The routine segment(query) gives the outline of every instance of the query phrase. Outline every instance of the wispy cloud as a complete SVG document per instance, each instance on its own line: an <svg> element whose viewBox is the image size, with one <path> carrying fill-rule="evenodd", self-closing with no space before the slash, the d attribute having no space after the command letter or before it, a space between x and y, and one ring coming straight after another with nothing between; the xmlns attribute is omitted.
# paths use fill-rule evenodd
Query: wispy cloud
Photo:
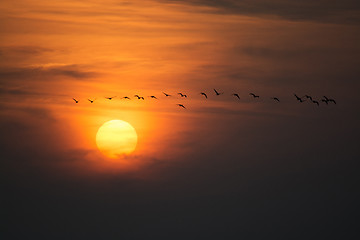
<svg viewBox="0 0 360 240"><path fill-rule="evenodd" d="M225 14L238 14L245 15L268 16L275 16L294 21L311 21L335 23L346 24L360 24L360 5L359 1L349 0L342 1L338 0L319 1L305 0L300 1L284 0L275 0L271 1L261 0L186 0L160 0L161 2L176 3L182 3L194 5L212 7L216 13Z"/></svg>
<svg viewBox="0 0 360 240"><path fill-rule="evenodd" d="M5 57L17 55L15 56L19 56L19 55L23 57L25 56L27 57L31 56L38 55L48 52L52 52L54 51L53 49L37 46L32 46L27 45L23 46L4 46L0 48L0 56Z"/></svg>
<svg viewBox="0 0 360 240"><path fill-rule="evenodd" d="M56 66L45 67L47 66L41 67L23 67L8 69L10 68L4 68L0 69L0 78L6 80L32 79L38 77L49 77L64 76L69 77L73 79L88 79L99 75L100 74L93 71L89 71L85 70L81 66L77 65L54 65Z"/></svg>

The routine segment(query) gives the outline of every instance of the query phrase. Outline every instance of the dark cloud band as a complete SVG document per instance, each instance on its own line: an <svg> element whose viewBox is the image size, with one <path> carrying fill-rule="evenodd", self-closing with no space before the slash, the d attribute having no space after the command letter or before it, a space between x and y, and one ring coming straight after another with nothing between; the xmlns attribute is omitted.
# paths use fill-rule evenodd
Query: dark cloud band
<svg viewBox="0 0 360 240"><path fill-rule="evenodd" d="M161 2L176 3L183 3L187 4L212 7L215 8L217 13L228 14L250 15L267 16L271 15L294 21L309 21L324 22L342 24L360 24L360 1L348 0L343 1L337 0L321 1L301 0L303 1L281 0L275 0L271 1L261 0L237 0L239 1L231 0L160 0Z"/></svg>

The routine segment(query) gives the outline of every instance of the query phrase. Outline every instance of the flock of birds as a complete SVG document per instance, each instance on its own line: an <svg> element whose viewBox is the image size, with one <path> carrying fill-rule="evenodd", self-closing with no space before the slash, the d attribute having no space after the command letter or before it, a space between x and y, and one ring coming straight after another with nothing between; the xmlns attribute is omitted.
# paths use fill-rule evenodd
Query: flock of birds
<svg viewBox="0 0 360 240"><path fill-rule="evenodd" d="M320 105L320 102L324 102L327 106L329 103L336 104L336 102L334 99L323 96L323 98L319 100L314 100L312 96L307 95L300 97L295 94L294 95L295 97L298 102L302 103L306 101L309 101L318 106ZM219 92L215 89L213 89L216 96L218 96L224 94L224 92ZM187 98L188 96L187 95L180 92L176 94L183 98ZM253 97L254 99L259 98L260 98L260 96L253 93L249 93L249 95ZM144 100L146 99L142 96L136 95L133 96L139 100ZM204 92L200 92L200 95L204 96L205 99L207 99L209 95ZM281 102L280 101L278 97L273 97L269 98L277 102ZM240 100L240 96L236 93L234 93L230 94ZM110 97L105 97L105 99L110 100L117 97L118 96L114 96ZM182 104L175 104L178 106L185 109L187 108ZM95 103L93 102L97 99L87 99L90 103ZM162 92L165 96L166 97L171 97L172 95ZM154 95L150 96L147 97L154 99L159 99L155 96ZM125 96L121 98L124 99L131 100L131 98L127 96ZM79 103L79 100L72 98L75 103Z"/></svg>

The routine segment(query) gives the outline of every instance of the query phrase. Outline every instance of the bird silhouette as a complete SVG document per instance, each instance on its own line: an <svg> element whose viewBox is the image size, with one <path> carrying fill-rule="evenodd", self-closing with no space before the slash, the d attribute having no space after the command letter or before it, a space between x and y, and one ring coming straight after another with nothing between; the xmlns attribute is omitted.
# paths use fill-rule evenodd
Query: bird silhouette
<svg viewBox="0 0 360 240"><path fill-rule="evenodd" d="M105 97L106 99L111 100L117 96L112 96L114 97Z"/></svg>
<svg viewBox="0 0 360 240"><path fill-rule="evenodd" d="M164 92L162 93L167 97L171 96L171 95Z"/></svg>
<svg viewBox="0 0 360 240"><path fill-rule="evenodd" d="M140 101L140 99L144 100L144 97L138 95L134 95L134 97L137 97Z"/></svg>
<svg viewBox="0 0 360 240"><path fill-rule="evenodd" d="M248 94L251 95L255 98L259 98L259 96L254 94L255 93L253 93Z"/></svg>
<svg viewBox="0 0 360 240"><path fill-rule="evenodd" d="M319 102L315 100L313 100L311 101L319 106Z"/></svg>
<svg viewBox="0 0 360 240"><path fill-rule="evenodd" d="M182 104L177 104L178 106L183 108L186 109L186 107Z"/></svg>
<svg viewBox="0 0 360 240"><path fill-rule="evenodd" d="M74 98L71 98L76 102L74 103L78 103L79 101Z"/></svg>
<svg viewBox="0 0 360 240"><path fill-rule="evenodd" d="M334 99L330 99L327 101L332 102L335 104L336 104L336 101Z"/></svg>
<svg viewBox="0 0 360 240"><path fill-rule="evenodd" d="M325 96L322 97L325 98L321 101L326 102L327 105L328 103L329 102L334 102L332 103L336 104L336 101L333 99L331 99ZM324 100L326 101L323 101Z"/></svg>
<svg viewBox="0 0 360 240"><path fill-rule="evenodd" d="M326 99L321 99L321 101L326 103L328 106L328 102L330 102Z"/></svg>
<svg viewBox="0 0 360 240"><path fill-rule="evenodd" d="M92 103L96 100L94 99L95 100L88 99L89 102Z"/></svg>
<svg viewBox="0 0 360 240"><path fill-rule="evenodd" d="M200 94L204 96L205 96L206 100L208 98L206 93L202 92Z"/></svg>
<svg viewBox="0 0 360 240"><path fill-rule="evenodd" d="M240 99L239 95L236 93L232 94L232 96L234 96L238 98L239 99Z"/></svg>
<svg viewBox="0 0 360 240"><path fill-rule="evenodd" d="M131 100L128 96L126 96L124 97L122 98L125 99Z"/></svg>
<svg viewBox="0 0 360 240"><path fill-rule="evenodd" d="M188 98L187 97L187 95L183 94L179 92L178 94L182 97Z"/></svg>
<svg viewBox="0 0 360 240"><path fill-rule="evenodd" d="M327 102L334 102L332 103L336 104L336 101L333 99L331 99L325 96L323 96L324 100L327 100L326 101ZM325 102L325 101L324 101L324 102Z"/></svg>
<svg viewBox="0 0 360 240"><path fill-rule="evenodd" d="M224 92L220 93L215 89L213 89L216 95L218 96L222 94L224 94L222 93Z"/></svg>
<svg viewBox="0 0 360 240"><path fill-rule="evenodd" d="M149 96L150 98L157 99L157 97L155 96Z"/></svg>
<svg viewBox="0 0 360 240"><path fill-rule="evenodd" d="M294 95L299 102L301 102L301 103L305 101L306 100L304 100L296 95L295 93Z"/></svg>
<svg viewBox="0 0 360 240"><path fill-rule="evenodd" d="M310 101L313 101L312 97L308 95L303 96L306 97L308 99L310 99Z"/></svg>
<svg viewBox="0 0 360 240"><path fill-rule="evenodd" d="M275 97L270 98L276 101L279 102L281 101L276 97Z"/></svg>

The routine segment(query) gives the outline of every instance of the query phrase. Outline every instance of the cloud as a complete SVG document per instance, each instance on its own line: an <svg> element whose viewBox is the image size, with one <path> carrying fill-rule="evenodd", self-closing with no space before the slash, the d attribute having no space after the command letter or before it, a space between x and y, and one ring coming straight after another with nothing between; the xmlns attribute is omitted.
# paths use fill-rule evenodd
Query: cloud
<svg viewBox="0 0 360 240"><path fill-rule="evenodd" d="M78 80L87 79L98 76L98 72L83 70L83 66L77 65L62 65L56 66L44 67L30 67L8 68L0 68L0 78L4 80L32 79L35 78L54 77L58 76L59 77L63 76Z"/></svg>
<svg viewBox="0 0 360 240"><path fill-rule="evenodd" d="M338 0L318 1L305 0L299 1L285 0L274 0L270 1L262 0L161 0L161 2L176 3L182 3L194 5L211 7L215 9L216 13L223 14L237 14L244 15L267 16L277 16L288 20L297 21L313 21L330 23L349 24L360 24L360 3L355 0L348 0L342 1Z"/></svg>
<svg viewBox="0 0 360 240"><path fill-rule="evenodd" d="M0 87L0 95L4 96L5 95L10 95L21 96L30 95L34 95L34 92L18 88L10 88Z"/></svg>
<svg viewBox="0 0 360 240"><path fill-rule="evenodd" d="M40 55L44 53L51 52L55 51L53 49L37 46L30 46L24 45L26 46L13 46L1 47L0 50L0 56L4 57L6 56L19 55L29 57L29 56Z"/></svg>

